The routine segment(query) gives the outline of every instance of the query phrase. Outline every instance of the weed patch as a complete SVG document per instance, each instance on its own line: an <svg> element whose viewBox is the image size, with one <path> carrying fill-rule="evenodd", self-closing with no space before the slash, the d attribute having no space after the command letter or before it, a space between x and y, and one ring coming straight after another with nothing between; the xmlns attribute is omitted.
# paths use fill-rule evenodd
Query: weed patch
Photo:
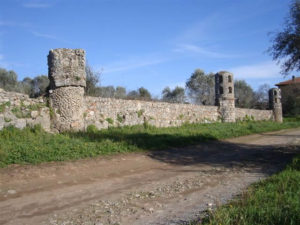
<svg viewBox="0 0 300 225"><path fill-rule="evenodd" d="M87 132L69 132L61 134L50 134L45 132L38 126L31 128L28 127L22 130L11 127L4 128L0 133L0 165L5 166L12 164L35 164L43 162L71 160L110 154L164 149L171 147L179 147L196 144L206 141L212 140L216 140L262 132L298 127L300 126L300 122L296 121L291 122L277 123L265 121L266 122L249 122L227 123L193 124L186 123L179 127L157 128L152 126L145 122L143 125L118 127L112 127L102 130L98 130L92 125L88 127ZM107 118L108 123L113 123L112 119Z"/></svg>

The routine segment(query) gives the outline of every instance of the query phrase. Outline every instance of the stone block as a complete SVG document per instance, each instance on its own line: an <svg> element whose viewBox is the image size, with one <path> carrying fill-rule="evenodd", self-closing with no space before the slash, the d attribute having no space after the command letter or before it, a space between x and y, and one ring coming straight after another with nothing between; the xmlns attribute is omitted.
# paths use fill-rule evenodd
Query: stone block
<svg viewBox="0 0 300 225"><path fill-rule="evenodd" d="M32 111L31 113L31 117L34 119L38 117L39 113L38 111Z"/></svg>
<svg viewBox="0 0 300 225"><path fill-rule="evenodd" d="M69 87L63 87L55 89L50 96L50 104L52 108L54 114L52 120L53 128L60 132L64 131L73 130L80 130L84 129L84 121L83 117L84 103L83 95L84 95L84 87L77 87L71 86Z"/></svg>
<svg viewBox="0 0 300 225"><path fill-rule="evenodd" d="M77 86L86 87L85 59L85 51L81 49L71 49L61 48L59 49L50 50L48 57L48 69L49 67L48 75L50 82L50 86L52 90L59 87L70 86Z"/></svg>
<svg viewBox="0 0 300 225"><path fill-rule="evenodd" d="M26 127L26 119L17 119L15 122L14 126L19 129L22 129Z"/></svg>

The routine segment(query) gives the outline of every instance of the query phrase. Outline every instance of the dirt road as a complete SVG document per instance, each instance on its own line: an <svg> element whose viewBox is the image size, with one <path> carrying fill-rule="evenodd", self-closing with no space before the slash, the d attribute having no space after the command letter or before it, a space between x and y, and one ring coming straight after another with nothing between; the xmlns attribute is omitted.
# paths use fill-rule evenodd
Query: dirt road
<svg viewBox="0 0 300 225"><path fill-rule="evenodd" d="M127 225L138 224L180 224L195 218L204 210L225 202L243 190L251 183L262 179L283 168L285 165L300 148L300 129L294 129L265 134L255 135L202 144L185 148L156 151L140 154L129 154L60 163L48 163L36 166L11 166L0 170L0 224L10 225L71 224L101 225L108 224L123 224Z"/></svg>

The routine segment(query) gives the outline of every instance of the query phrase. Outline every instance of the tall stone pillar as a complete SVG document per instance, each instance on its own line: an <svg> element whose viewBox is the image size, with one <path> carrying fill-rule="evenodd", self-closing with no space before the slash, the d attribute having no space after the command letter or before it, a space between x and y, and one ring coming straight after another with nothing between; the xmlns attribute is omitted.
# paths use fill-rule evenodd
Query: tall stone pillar
<svg viewBox="0 0 300 225"><path fill-rule="evenodd" d="M277 122L281 123L283 121L282 112L281 94L281 90L278 88L271 88L269 91L269 108L273 110L274 120Z"/></svg>
<svg viewBox="0 0 300 225"><path fill-rule="evenodd" d="M226 71L219 71L215 76L215 101L217 106L219 106L219 111L221 118L223 122L235 122L235 106L234 89L233 74Z"/></svg>
<svg viewBox="0 0 300 225"><path fill-rule="evenodd" d="M84 120L83 116L84 106L84 89L86 85L85 60L85 51L81 49L69 49L62 48L58 49L50 50L48 57L48 75L50 82L50 88L49 92L52 124L52 129L59 132L71 130L77 131L84 129Z"/></svg>

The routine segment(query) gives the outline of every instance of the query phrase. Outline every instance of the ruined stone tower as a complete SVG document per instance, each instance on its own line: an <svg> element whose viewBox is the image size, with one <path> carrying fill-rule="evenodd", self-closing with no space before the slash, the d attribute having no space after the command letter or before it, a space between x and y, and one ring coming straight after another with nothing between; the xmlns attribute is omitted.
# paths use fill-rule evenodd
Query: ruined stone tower
<svg viewBox="0 0 300 225"><path fill-rule="evenodd" d="M60 132L70 130L83 130L84 128L83 114L84 108L84 89L86 85L85 62L85 51L81 49L69 49L61 48L59 49L50 50L48 57L48 75L50 82L50 88L49 92L52 124L52 129Z"/></svg>
<svg viewBox="0 0 300 225"><path fill-rule="evenodd" d="M235 106L234 89L233 74L226 71L219 71L215 76L215 102L218 107L219 105L219 111L221 118L223 122L235 122Z"/></svg>
<svg viewBox="0 0 300 225"><path fill-rule="evenodd" d="M272 111L273 109L274 120L281 123L283 121L282 116L282 112L281 95L281 90L278 88L271 88L269 91L269 107Z"/></svg>

